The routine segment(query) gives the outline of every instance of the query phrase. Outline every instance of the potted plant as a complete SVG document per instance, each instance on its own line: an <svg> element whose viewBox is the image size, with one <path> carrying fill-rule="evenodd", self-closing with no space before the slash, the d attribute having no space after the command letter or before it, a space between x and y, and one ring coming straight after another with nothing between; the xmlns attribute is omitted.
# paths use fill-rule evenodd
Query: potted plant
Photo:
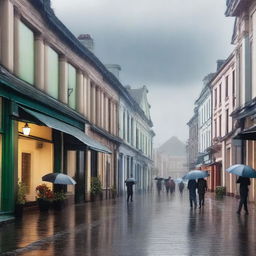
<svg viewBox="0 0 256 256"><path fill-rule="evenodd" d="M97 177L92 177L91 182L91 190L90 188L91 196L91 200L94 201L98 196L102 197L102 185L100 179Z"/></svg>
<svg viewBox="0 0 256 256"><path fill-rule="evenodd" d="M15 206L15 216L19 218L21 218L23 215L23 208L26 202L26 187L24 183L22 182L18 182L17 187L16 197Z"/></svg>
<svg viewBox="0 0 256 256"><path fill-rule="evenodd" d="M49 209L54 196L53 192L50 189L46 184L42 184L36 187L37 199L38 204L40 212L41 211L48 211Z"/></svg>
<svg viewBox="0 0 256 256"><path fill-rule="evenodd" d="M217 186L216 189L216 197L219 198L223 198L224 194L225 196L226 191L225 187L221 186Z"/></svg>
<svg viewBox="0 0 256 256"><path fill-rule="evenodd" d="M65 205L66 195L63 191L59 191L54 193L53 202L53 206L54 210L59 210L63 209Z"/></svg>

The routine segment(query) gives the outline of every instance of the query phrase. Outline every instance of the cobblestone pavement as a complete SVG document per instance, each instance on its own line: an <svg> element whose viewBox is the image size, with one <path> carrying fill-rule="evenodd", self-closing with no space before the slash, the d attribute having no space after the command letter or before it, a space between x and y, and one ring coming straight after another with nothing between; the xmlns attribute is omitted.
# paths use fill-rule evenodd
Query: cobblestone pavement
<svg viewBox="0 0 256 256"><path fill-rule="evenodd" d="M44 256L52 255L69 256L73 255L110 256L152 256L187 255L256 255L256 225L254 204L249 204L250 216L243 215L237 216L236 212L238 200L227 196L222 200L216 200L213 194L209 193L206 199L206 204L203 209L190 209L188 201L187 190L182 197L179 193L168 197L163 193L159 198L156 194L136 195L133 203L126 204L124 197L114 200L82 204L65 208L60 212L50 212L46 214L40 214L36 212L26 212L22 221L6 224L0 227L0 248L3 255L24 255L29 256L33 255Z"/></svg>

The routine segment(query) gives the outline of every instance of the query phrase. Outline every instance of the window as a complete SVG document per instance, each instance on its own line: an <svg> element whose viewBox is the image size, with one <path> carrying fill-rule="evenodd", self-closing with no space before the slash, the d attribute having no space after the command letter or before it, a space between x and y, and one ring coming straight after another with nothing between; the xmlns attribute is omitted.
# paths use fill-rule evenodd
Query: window
<svg viewBox="0 0 256 256"><path fill-rule="evenodd" d="M126 135L126 131L125 120L125 110L123 113L123 139L125 140Z"/></svg>
<svg viewBox="0 0 256 256"><path fill-rule="evenodd" d="M217 121L215 118L214 123L214 137L217 137Z"/></svg>
<svg viewBox="0 0 256 256"><path fill-rule="evenodd" d="M127 142L130 142L130 118L128 114L127 117Z"/></svg>
<svg viewBox="0 0 256 256"><path fill-rule="evenodd" d="M226 76L225 81L225 96L227 99L228 95L228 88L229 90L228 86L229 88L228 84L229 76Z"/></svg>
<svg viewBox="0 0 256 256"><path fill-rule="evenodd" d="M47 58L46 63L47 63L46 68L47 69L46 72L47 76L46 79L46 83L47 87L46 90L49 95L57 99L58 98L58 94L59 76L59 64L58 55L51 47L47 46L46 45L47 56L46 54Z"/></svg>
<svg viewBox="0 0 256 256"><path fill-rule="evenodd" d="M19 39L18 44L19 42L18 49L19 54L18 57L18 69L19 77L25 81L31 84L34 84L34 33L25 25L21 22L19 22L19 33L18 35Z"/></svg>
<svg viewBox="0 0 256 256"><path fill-rule="evenodd" d="M235 70L233 70L232 75L232 92L233 104L233 108L235 105Z"/></svg>
<svg viewBox="0 0 256 256"><path fill-rule="evenodd" d="M131 143L133 146L134 142L134 121L132 117L131 119Z"/></svg>
<svg viewBox="0 0 256 256"><path fill-rule="evenodd" d="M214 97L215 101L214 106L216 109L217 105L217 89L216 87L214 91L215 99Z"/></svg>
<svg viewBox="0 0 256 256"><path fill-rule="evenodd" d="M222 101L222 97L221 99L222 95L222 91L221 88L222 84L220 84L219 87L219 103L220 105Z"/></svg>
<svg viewBox="0 0 256 256"><path fill-rule="evenodd" d="M226 135L229 131L229 111L227 108L226 113Z"/></svg>
<svg viewBox="0 0 256 256"><path fill-rule="evenodd" d="M222 134L221 130L222 126L222 117L220 114L219 119L219 135L221 138Z"/></svg>
<svg viewBox="0 0 256 256"><path fill-rule="evenodd" d="M69 64L68 67L68 104L71 108L75 109L76 107L76 70L73 66ZM96 105L96 101L94 101L95 103ZM95 95L96 97L96 92ZM94 112L93 114L95 114Z"/></svg>

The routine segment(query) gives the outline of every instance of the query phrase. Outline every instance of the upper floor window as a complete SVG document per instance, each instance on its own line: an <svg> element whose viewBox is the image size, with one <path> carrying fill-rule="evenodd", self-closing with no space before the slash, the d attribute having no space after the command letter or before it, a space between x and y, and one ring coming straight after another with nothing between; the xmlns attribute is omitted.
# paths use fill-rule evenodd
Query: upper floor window
<svg viewBox="0 0 256 256"><path fill-rule="evenodd" d="M76 70L73 66L69 64L68 67L68 104L71 108L76 109Z"/></svg>
<svg viewBox="0 0 256 256"><path fill-rule="evenodd" d="M215 99L214 104L215 109L217 106L217 88L215 88L214 93L214 101Z"/></svg>
<svg viewBox="0 0 256 256"><path fill-rule="evenodd" d="M226 113L226 133L230 132L229 131L229 111L227 108Z"/></svg>
<svg viewBox="0 0 256 256"><path fill-rule="evenodd" d="M219 104L221 104L222 100L222 87L221 89L222 84L219 84Z"/></svg>
<svg viewBox="0 0 256 256"><path fill-rule="evenodd" d="M33 31L29 29L26 25L21 22L19 22L18 45L18 74L20 78L27 82L31 84L34 84L34 35Z"/></svg>
<svg viewBox="0 0 256 256"><path fill-rule="evenodd" d="M46 52L46 83L47 87L46 90L49 95L57 99L58 98L59 84L59 59L58 54L50 47L48 46L47 45L45 50Z"/></svg>
<svg viewBox="0 0 256 256"><path fill-rule="evenodd" d="M233 70L232 73L232 92L233 104L233 108L235 105L235 70Z"/></svg>
<svg viewBox="0 0 256 256"><path fill-rule="evenodd" d="M228 97L228 93L229 85L228 84L229 76L226 76L225 81L225 93L226 99Z"/></svg>

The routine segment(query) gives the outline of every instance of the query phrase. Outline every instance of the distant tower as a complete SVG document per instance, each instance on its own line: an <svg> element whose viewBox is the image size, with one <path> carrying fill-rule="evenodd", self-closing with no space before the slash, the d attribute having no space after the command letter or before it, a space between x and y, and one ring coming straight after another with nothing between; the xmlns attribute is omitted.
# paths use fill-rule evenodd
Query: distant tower
<svg viewBox="0 0 256 256"><path fill-rule="evenodd" d="M78 40L88 49L92 52L94 51L94 41L92 37L91 38L90 34L81 34L78 36Z"/></svg>

